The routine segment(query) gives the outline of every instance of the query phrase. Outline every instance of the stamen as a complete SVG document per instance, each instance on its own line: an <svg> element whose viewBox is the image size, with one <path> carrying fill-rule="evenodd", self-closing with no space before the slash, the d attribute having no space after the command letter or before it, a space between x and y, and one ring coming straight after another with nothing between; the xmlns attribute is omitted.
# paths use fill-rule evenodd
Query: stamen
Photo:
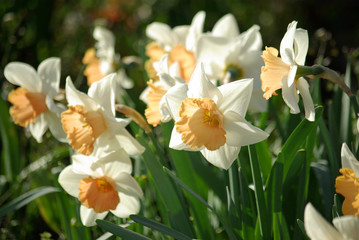
<svg viewBox="0 0 359 240"><path fill-rule="evenodd" d="M14 123L23 127L27 127L29 123L33 123L37 116L44 112L48 110L46 103L46 95L40 92L36 93L30 92L24 88L20 87L10 92L8 98L9 102L13 104L9 111L14 121Z"/></svg>
<svg viewBox="0 0 359 240"><path fill-rule="evenodd" d="M229 64L224 70L225 75L226 74L229 74L229 81L233 81L237 80L242 79L244 75L244 71L243 70L239 65L235 64Z"/></svg>
<svg viewBox="0 0 359 240"><path fill-rule="evenodd" d="M106 176L94 179L90 175L90 177L82 179L78 187L80 191L78 198L87 208L93 208L95 212L100 213L111 210L115 210L120 200L118 193L115 188L114 180Z"/></svg>

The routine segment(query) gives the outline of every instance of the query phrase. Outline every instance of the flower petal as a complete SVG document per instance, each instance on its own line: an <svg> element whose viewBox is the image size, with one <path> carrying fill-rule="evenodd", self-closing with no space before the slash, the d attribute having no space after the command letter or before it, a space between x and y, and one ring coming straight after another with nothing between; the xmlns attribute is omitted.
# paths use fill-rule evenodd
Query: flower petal
<svg viewBox="0 0 359 240"><path fill-rule="evenodd" d="M88 177L88 175L80 174L75 173L73 170L73 166L71 164L61 171L61 172L58 179L59 183L66 192L72 196L77 198L79 194L79 190L78 187L80 183L81 179Z"/></svg>
<svg viewBox="0 0 359 240"><path fill-rule="evenodd" d="M217 104L220 111L225 115L227 111L233 111L239 114L244 117L246 113L251 97L253 86L253 79L243 79L239 80L226 84L224 84L218 87L223 97Z"/></svg>
<svg viewBox="0 0 359 240"><path fill-rule="evenodd" d="M42 82L42 92L49 96L54 97L58 94L60 81L61 67L61 62L60 58L55 57L51 57L41 62L39 66L38 67L38 76L41 78Z"/></svg>
<svg viewBox="0 0 359 240"><path fill-rule="evenodd" d="M169 145L170 148L178 150L195 151L197 151L204 148L204 147L197 149L191 149L190 146L187 145L183 143L181 136L182 135L178 132L177 131L175 126L172 130L171 137Z"/></svg>
<svg viewBox="0 0 359 240"><path fill-rule="evenodd" d="M66 97L69 105L73 106L80 105L85 106L86 110L89 111L94 111L98 110L99 106L97 103L86 94L77 90L73 84L70 77L67 77L66 82Z"/></svg>
<svg viewBox="0 0 359 240"><path fill-rule="evenodd" d="M145 150L145 149L129 132L125 129L121 129L116 132L116 139L120 144L121 147L131 156L137 156L142 154Z"/></svg>
<svg viewBox="0 0 359 240"><path fill-rule="evenodd" d="M168 110L169 110L172 117L175 121L179 120L179 111L182 101L186 98L187 98L188 85L186 84L178 84L173 87L169 89L165 95L163 97L167 103Z"/></svg>
<svg viewBox="0 0 359 240"><path fill-rule="evenodd" d="M352 169L357 177L359 176L359 162L350 150L346 143L343 143L342 145L341 152L341 156L342 168L347 168Z"/></svg>
<svg viewBox="0 0 359 240"><path fill-rule="evenodd" d="M292 60L294 60L294 53L293 48L294 38L296 30L297 23L295 20L288 25L287 31L284 36L281 42L280 47L280 51L281 57L284 62L288 64L292 64L293 63Z"/></svg>
<svg viewBox="0 0 359 240"><path fill-rule="evenodd" d="M330 225L317 211L312 205L311 203L308 203L305 208L304 215L304 224L307 235L312 239L310 240L320 240L324 239L329 240L344 240L344 239L335 228Z"/></svg>
<svg viewBox="0 0 359 240"><path fill-rule="evenodd" d="M281 84L282 88L282 96L287 105L290 107L290 111L292 114L296 114L300 112L300 111L297 101L298 103L298 95L296 91L295 85L293 83L291 87L288 87L288 79L287 77L283 77Z"/></svg>
<svg viewBox="0 0 359 240"><path fill-rule="evenodd" d="M101 213L97 213L92 209L90 209L86 207L83 205L82 204L80 208L80 212L81 220L83 225L88 227L95 226L96 224L95 220L98 219L104 219L108 213L108 211Z"/></svg>
<svg viewBox="0 0 359 240"><path fill-rule="evenodd" d="M42 90L42 82L34 68L28 64L20 62L11 62L5 66L4 73L5 78L11 83L15 85L17 85L27 89L30 92L41 92Z"/></svg>
<svg viewBox="0 0 359 240"><path fill-rule="evenodd" d="M146 29L146 36L162 44L163 44L174 47L173 46L177 43L177 40L174 34L172 34L172 31L170 27L166 24L158 22L154 22L150 24L149 24Z"/></svg>
<svg viewBox="0 0 359 240"><path fill-rule="evenodd" d="M228 38L233 38L239 35L239 32L237 22L234 16L234 15L229 13L225 15L216 22L211 32L213 36L216 36Z"/></svg>
<svg viewBox="0 0 359 240"><path fill-rule="evenodd" d="M43 113L45 120L48 124L49 129L55 138L61 142L67 142L66 138L67 136L62 127L61 121L59 116L56 114L50 111L46 111L48 112Z"/></svg>
<svg viewBox="0 0 359 240"><path fill-rule="evenodd" d="M294 41L294 48L295 58L295 62L300 65L304 65L305 61L309 46L309 40L307 30L301 29L296 29Z"/></svg>
<svg viewBox="0 0 359 240"><path fill-rule="evenodd" d="M186 39L186 49L189 50L196 52L196 44L200 36L202 35L205 16L206 15L204 11L200 11L193 17Z"/></svg>
<svg viewBox="0 0 359 240"><path fill-rule="evenodd" d="M120 202L115 210L111 210L112 213L118 217L123 218L127 218L130 216L128 215L136 214L139 212L140 208L140 202L138 198L138 197L133 196L129 195L119 192L119 194Z"/></svg>
<svg viewBox="0 0 359 240"><path fill-rule="evenodd" d="M124 173L122 172L129 173L129 175L132 171L132 164L130 159L128 155L124 150L124 149L121 148L116 150L109 153L103 153L98 156L98 161L96 161L93 165L92 163L92 167L102 167L105 175L110 177L115 181L119 174Z"/></svg>
<svg viewBox="0 0 359 240"><path fill-rule="evenodd" d="M244 32L240 34L240 36L237 40L241 42L241 51L251 52L252 51L261 51L263 46L262 39L260 32L259 33L260 27L257 25L253 25L251 28Z"/></svg>
<svg viewBox="0 0 359 240"><path fill-rule="evenodd" d="M234 146L238 147L253 144L261 141L267 138L270 135L260 129L255 127L245 120L246 119L234 111L230 111L225 114L225 118L223 128L226 132L226 143L230 146Z"/></svg>
<svg viewBox="0 0 359 240"><path fill-rule="evenodd" d="M106 114L111 116L115 116L115 93L114 95L115 83L114 79L116 75L117 74L109 74L101 80L93 83L90 87L88 91L88 96L90 97L96 102L102 106L105 113Z"/></svg>
<svg viewBox="0 0 359 240"><path fill-rule="evenodd" d="M226 144L222 146L217 150L213 151L206 149L201 150L202 155L206 158L208 162L209 162L215 166L224 169L229 169L233 162L237 157L240 151L240 147L228 146L230 145Z"/></svg>
<svg viewBox="0 0 359 240"><path fill-rule="evenodd" d="M337 217L333 219L333 223L334 225L337 229L344 237L344 239L359 239L359 220L357 217L353 216L340 216L342 217Z"/></svg>
<svg viewBox="0 0 359 240"><path fill-rule="evenodd" d="M140 197L144 196L141 188L137 182L131 175L131 173L126 172L122 172L116 176L117 177L113 179L115 182L117 191L124 193L128 195Z"/></svg>
<svg viewBox="0 0 359 240"><path fill-rule="evenodd" d="M299 92L302 97L304 107L305 111L305 117L308 121L312 121L312 123L315 119L315 113L313 101L309 90L309 86L307 82L304 78L299 78L297 81L296 87L297 87Z"/></svg>
<svg viewBox="0 0 359 240"><path fill-rule="evenodd" d="M210 81L208 79L204 71L203 64L201 63L196 65L196 67L188 84L188 89L187 96L190 98L210 98L216 102L217 102L222 98L222 94L221 93L215 85Z"/></svg>
<svg viewBox="0 0 359 240"><path fill-rule="evenodd" d="M45 118L44 114L40 114L34 121L33 123L29 125L29 129L32 135L36 140L39 143L43 142L42 141L42 137L47 130L48 128L48 124Z"/></svg>

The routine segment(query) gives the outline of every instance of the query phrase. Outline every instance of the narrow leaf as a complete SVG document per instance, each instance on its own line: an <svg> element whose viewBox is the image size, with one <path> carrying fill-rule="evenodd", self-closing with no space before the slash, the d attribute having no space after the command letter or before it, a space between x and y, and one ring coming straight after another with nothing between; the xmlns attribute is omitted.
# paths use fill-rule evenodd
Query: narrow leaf
<svg viewBox="0 0 359 240"><path fill-rule="evenodd" d="M96 222L102 229L111 233L119 237L123 238L127 240L151 240L151 239L144 236L133 231L126 229L107 221L98 219Z"/></svg>

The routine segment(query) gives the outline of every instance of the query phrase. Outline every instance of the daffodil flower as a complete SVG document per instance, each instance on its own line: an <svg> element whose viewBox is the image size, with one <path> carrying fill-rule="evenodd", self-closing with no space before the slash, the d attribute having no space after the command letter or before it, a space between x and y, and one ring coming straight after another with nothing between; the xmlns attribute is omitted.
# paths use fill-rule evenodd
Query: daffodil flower
<svg viewBox="0 0 359 240"><path fill-rule="evenodd" d="M359 219L353 216L347 216L337 217L333 219L333 223L334 227L325 220L309 202L305 207L304 218L304 224L306 232L308 236L311 240L324 240L322 239L330 240L352 240L359 239Z"/></svg>
<svg viewBox="0 0 359 240"><path fill-rule="evenodd" d="M116 99L118 102L122 102L121 97L123 94L124 89L129 89L133 87L133 81L127 75L124 68L117 69L120 62L120 55L115 52L115 37L113 33L109 30L104 27L100 26L96 26L93 33L93 36L97 41L95 45L95 48L91 48L87 50L83 59L82 62L87 65L84 74L87 78L88 86L90 86L95 82L99 81L109 74L116 73L115 79L116 81Z"/></svg>
<svg viewBox="0 0 359 240"><path fill-rule="evenodd" d="M236 158L240 150L241 146L252 144L263 140L268 137L267 133L253 126L245 120L245 116L251 96L253 83L252 79L244 79L240 81L236 81L216 87L205 75L202 64L198 64L188 84L179 84L173 87L166 93L165 98L170 112L175 122L170 141L170 147L179 150L200 151L207 160L214 165L221 168L228 169Z"/></svg>
<svg viewBox="0 0 359 240"><path fill-rule="evenodd" d="M221 84L244 78L253 78L253 92L249 106L249 110L256 112L262 112L267 110L267 101L262 96L260 80L261 67L263 66L263 62L260 57L262 46L262 41L258 26L254 25L253 27L237 36L232 38L207 35L202 36L198 41L197 54L197 59L199 62L203 62L207 76L213 81L219 80Z"/></svg>
<svg viewBox="0 0 359 240"><path fill-rule="evenodd" d="M35 139L39 142L42 142L42 137L48 128L54 136L60 140L65 138L65 135L61 127L60 114L64 109L62 106L54 103L53 98L59 93L60 73L60 59L53 57L47 59L40 63L37 71L31 66L25 63L19 62L12 62L7 65L4 70L4 75L9 82L20 87L10 92L8 98L9 102L14 105L10 109L10 115L12 116L14 123L23 127L29 127L30 132Z"/></svg>
<svg viewBox="0 0 359 240"><path fill-rule="evenodd" d="M272 95L276 95L275 91L282 88L282 96L284 100L289 107L292 114L296 114L300 112L298 104L299 97L298 92L302 97L305 110L305 117L310 121L314 121L315 117L314 105L310 94L308 82L302 77L297 77L296 75L298 67L303 66L305 62L306 55L308 50L308 35L306 30L302 29L296 29L297 23L298 22L294 21L288 25L288 29L281 42L280 47L280 52L281 58L278 57L278 50L272 47L266 48L262 55L265 65L262 69L262 72L260 77L262 82L262 90L265 92L263 96L268 100Z"/></svg>
<svg viewBox="0 0 359 240"><path fill-rule="evenodd" d="M354 215L359 218L359 162L352 153L346 144L347 143L343 143L341 153L342 164L342 168L339 170L342 175L337 177L335 185L336 191L345 197L342 207L342 211L344 215Z"/></svg>
<svg viewBox="0 0 359 240"><path fill-rule="evenodd" d="M65 191L74 197L78 198L81 203L80 214L82 223L86 226L92 226L96 224L94 220L105 218L109 211L118 217L125 218L132 214L138 214L140 207L139 198L143 195L142 191L135 179L131 176L132 166L130 159L123 149L119 149L115 151L107 153L103 153L97 156L87 156L80 154L76 154L72 156L73 163L65 168L60 174L58 181Z"/></svg>
<svg viewBox="0 0 359 240"><path fill-rule="evenodd" d="M145 115L149 124L156 126L162 122L167 122L171 120L171 116L168 110L166 102L163 97L169 89L178 83L186 83L180 76L180 71L178 63L176 62L169 66L168 54L165 54L161 59L159 63L154 65L157 70L157 75L159 76L159 80L154 82L151 80L147 82L148 86L141 95L140 99L147 103L147 107L145 111Z"/></svg>
<svg viewBox="0 0 359 240"><path fill-rule="evenodd" d="M205 15L204 11L199 11L194 17L190 26L178 26L172 29L167 25L163 23L155 22L148 25L146 29L146 35L154 41L146 46L146 55L150 58L146 64L146 70L151 79L156 79L156 72L152 65L160 60L164 54L169 54L169 64L171 65L177 61L180 67L181 77L188 82L195 67L196 63L195 55L198 39L203 33L203 27Z"/></svg>
<svg viewBox="0 0 359 240"><path fill-rule="evenodd" d="M219 19L215 24L212 30L209 34L209 35L218 37L233 38L237 37L239 35L239 31L237 22L233 14L228 13Z"/></svg>
<svg viewBox="0 0 359 240"><path fill-rule="evenodd" d="M97 147L103 151L110 151L114 148L124 148L129 155L139 155L144 151L144 147L139 144L127 131L125 128L130 121L130 119L115 118L115 109L114 80L115 74L110 74L100 81L93 83L88 90L88 95L77 90L74 86L69 76L66 82L66 95L69 109L65 111L61 114L61 120L63 128L66 133L71 145L73 149L84 155L90 155Z"/></svg>

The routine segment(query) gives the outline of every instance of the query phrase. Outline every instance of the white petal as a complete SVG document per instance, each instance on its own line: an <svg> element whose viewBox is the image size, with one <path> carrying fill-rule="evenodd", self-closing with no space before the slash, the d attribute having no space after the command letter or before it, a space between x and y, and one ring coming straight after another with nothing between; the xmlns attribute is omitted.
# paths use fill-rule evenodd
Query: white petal
<svg viewBox="0 0 359 240"><path fill-rule="evenodd" d="M304 78L299 78L297 81L296 87L297 87L299 92L302 97L304 107L305 111L305 118L309 120L307 121L314 121L315 119L315 113L313 101L309 90L309 86L307 82Z"/></svg>
<svg viewBox="0 0 359 240"><path fill-rule="evenodd" d="M239 35L239 32L237 22L233 14L227 14L225 15L217 21L213 28L212 33L213 36L217 36L229 38L233 38Z"/></svg>
<svg viewBox="0 0 359 240"><path fill-rule="evenodd" d="M52 112L48 111L44 113L43 112L45 120L48 124L49 129L50 131L56 139L62 142L67 142L67 138L66 140L67 135L64 131L62 127L61 121L59 116Z"/></svg>
<svg viewBox="0 0 359 240"><path fill-rule="evenodd" d="M174 34L177 41L173 43L173 46L177 44L184 46L185 46L186 42L186 38L189 32L190 26L188 25L179 25L181 26L177 26L172 29L172 34Z"/></svg>
<svg viewBox="0 0 359 240"><path fill-rule="evenodd" d="M5 78L12 84L20 86L29 90L29 92L41 92L42 90L42 82L34 68L28 64L20 62L11 62L5 66L4 73Z"/></svg>
<svg viewBox="0 0 359 240"><path fill-rule="evenodd" d="M341 158L342 168L347 168L352 169L357 177L359 176L359 162L350 150L346 143L344 143L342 144L341 153Z"/></svg>
<svg viewBox="0 0 359 240"><path fill-rule="evenodd" d="M250 101L253 88L253 79L241 79L243 80L238 80L230 83L219 86L218 88L223 96L221 100L216 103L220 111L225 115L227 111L233 111L239 114L244 117L246 114L247 109Z"/></svg>
<svg viewBox="0 0 359 240"><path fill-rule="evenodd" d="M105 153L97 157L100 158L91 166L94 167L101 167L104 169L104 173L105 175L110 177L113 179L117 178L117 176L123 172L130 173L132 172L132 164L130 159L127 153L122 149L118 149L109 153Z"/></svg>
<svg viewBox="0 0 359 240"><path fill-rule="evenodd" d="M335 218L333 219L333 223L334 225L337 229L343 236L346 240L355 240L359 239L359 220L357 217L347 215L349 216L344 216Z"/></svg>
<svg viewBox="0 0 359 240"><path fill-rule="evenodd" d="M83 225L88 227L95 226L96 224L95 220L98 219L104 219L108 213L108 211L101 213L97 213L92 209L90 209L86 207L83 205L82 204L80 208L80 212L81 220Z"/></svg>
<svg viewBox="0 0 359 240"><path fill-rule="evenodd" d="M132 177L130 173L122 172L116 176L117 177L113 179L115 182L117 191L121 192L125 194L134 196L141 197L143 196L143 193L141 188L134 178Z"/></svg>
<svg viewBox="0 0 359 240"><path fill-rule="evenodd" d="M297 23L295 20L288 25L287 31L284 36L281 42L280 47L280 54L283 61L288 64L291 64L293 59L294 59L294 54L293 47L294 39ZM288 50L289 51L291 56L290 58L286 57L288 56ZM286 52L287 50L287 54Z"/></svg>
<svg viewBox="0 0 359 240"><path fill-rule="evenodd" d="M188 85L186 84L178 84L173 87L169 89L165 95L163 97L167 103L168 110L169 110L172 117L175 121L179 120L179 111L182 101L186 98L187 98Z"/></svg>
<svg viewBox="0 0 359 240"><path fill-rule="evenodd" d="M40 114L34 121L34 122L28 125L30 132L35 139L36 139L38 143L41 143L42 141L42 136L44 135L48 128L48 124L45 118L44 114Z"/></svg>
<svg viewBox="0 0 359 240"><path fill-rule="evenodd" d="M226 66L229 62L226 61L228 54L230 54L230 50L234 43L233 41L229 41L227 38L215 37L206 35L201 37L198 41L196 54L197 62L201 62L204 64L204 68L205 72L211 76L219 77L223 75L223 72Z"/></svg>
<svg viewBox="0 0 359 240"><path fill-rule="evenodd" d="M121 147L126 151L128 155L133 156L137 156L142 154L145 150L145 149L129 132L125 129L121 129L116 132L116 139L120 144Z"/></svg>
<svg viewBox="0 0 359 240"><path fill-rule="evenodd" d="M262 42L262 38L260 32L259 33L260 27L257 25L253 25L251 28L244 32L240 34L239 40L241 41L241 45L242 51L250 52L251 51L261 51L263 43Z"/></svg>
<svg viewBox="0 0 359 240"><path fill-rule="evenodd" d="M215 166L224 169L229 169L233 162L237 157L240 151L240 147L236 147L230 146L227 144L225 144L218 149L214 151L211 151L205 148L206 149L201 150L202 155L206 158L208 162L209 162Z"/></svg>
<svg viewBox="0 0 359 240"><path fill-rule="evenodd" d="M282 96L287 105L290 107L290 111L292 114L296 114L300 112L300 110L297 102L298 100L298 96L296 91L295 84L292 84L292 86L288 88L287 77L283 77L281 84L282 86Z"/></svg>
<svg viewBox="0 0 359 240"><path fill-rule="evenodd" d="M86 178L89 176L75 173L72 168L74 166L70 165L61 171L61 172L58 179L59 183L66 192L72 196L78 198L79 192L79 191L78 187L82 179Z"/></svg>
<svg viewBox="0 0 359 240"><path fill-rule="evenodd" d="M172 31L170 27L166 24L157 22L152 22L154 23L149 24L146 29L146 36L162 44L164 44L170 46L174 46L173 43L174 45L177 41L174 34L172 34Z"/></svg>
<svg viewBox="0 0 359 240"><path fill-rule="evenodd" d="M38 75L41 79L43 84L42 87L42 92L49 96L54 97L58 94L60 81L61 67L61 62L60 58L52 57L41 62L39 66L38 67Z"/></svg>
<svg viewBox="0 0 359 240"><path fill-rule="evenodd" d="M196 44L200 36L202 35L204 22L205 18L205 13L204 11L200 11L193 17L186 40L186 48L187 50L196 51Z"/></svg>
<svg viewBox="0 0 359 240"><path fill-rule="evenodd" d="M217 102L222 98L222 94L221 93L215 85L210 81L208 79L204 72L203 63L198 63L194 71L188 84L188 89L187 96L190 98L210 98Z"/></svg>
<svg viewBox="0 0 359 240"><path fill-rule="evenodd" d="M298 66L296 65L291 65L290 68L288 75L287 80L288 87L292 87L294 83L295 78Z"/></svg>
<svg viewBox="0 0 359 240"><path fill-rule="evenodd" d="M92 83L88 91L88 96L90 97L96 102L102 106L105 113L112 116L115 116L115 96L114 92L115 86L114 78L117 74L112 74L105 76L102 80Z"/></svg>
<svg viewBox="0 0 359 240"><path fill-rule="evenodd" d="M87 156L82 154L76 153L71 156L72 162L72 171L77 174L87 176L92 176L97 177L101 175L97 173L93 170L97 170L94 168L92 168L93 164L99 159L96 156L92 155Z"/></svg>
<svg viewBox="0 0 359 240"><path fill-rule="evenodd" d="M308 203L305 208L304 215L304 224L307 235L309 236L311 240L324 240L322 239L331 240L344 240L344 239L335 228L330 225L315 209L312 205L311 203Z"/></svg>
<svg viewBox="0 0 359 240"><path fill-rule="evenodd" d="M127 76L125 69L121 68L121 69L117 71L117 73L115 77L115 81L117 86L116 89L117 89L115 94L117 94L119 86L120 87L127 89L132 89L134 85L134 83L132 79Z"/></svg>
<svg viewBox="0 0 359 240"><path fill-rule="evenodd" d="M130 215L139 213L140 207L140 202L138 198L138 197L133 196L124 194L120 192L119 193L120 202L115 210L111 210L112 213L118 217L123 218L128 218Z"/></svg>
<svg viewBox="0 0 359 240"><path fill-rule="evenodd" d="M72 82L70 77L67 77L66 82L66 97L69 105L72 106L80 105L85 107L87 111L96 111L99 107L99 105L92 99L86 94L77 90L74 86Z"/></svg>
<svg viewBox="0 0 359 240"><path fill-rule="evenodd" d="M147 96L148 94L151 89L148 85L142 92L139 97L139 99L143 101L144 103L148 104Z"/></svg>
<svg viewBox="0 0 359 240"><path fill-rule="evenodd" d="M115 37L113 33L111 31L104 27L100 26L96 26L93 33L93 37L100 43L96 46L100 46L99 47L101 51L103 48L113 48L113 47L115 44Z"/></svg>
<svg viewBox="0 0 359 240"><path fill-rule="evenodd" d="M245 120L246 119L234 111L230 111L225 114L225 116L223 128L226 132L226 143L230 146L236 146L238 147L253 144L262 141L270 135L260 129L255 127Z"/></svg>
<svg viewBox="0 0 359 240"><path fill-rule="evenodd" d="M297 29L295 33L294 43L294 47L295 59L296 63L300 65L304 65L306 57L308 50L309 44L309 40L307 31L303 29Z"/></svg>

